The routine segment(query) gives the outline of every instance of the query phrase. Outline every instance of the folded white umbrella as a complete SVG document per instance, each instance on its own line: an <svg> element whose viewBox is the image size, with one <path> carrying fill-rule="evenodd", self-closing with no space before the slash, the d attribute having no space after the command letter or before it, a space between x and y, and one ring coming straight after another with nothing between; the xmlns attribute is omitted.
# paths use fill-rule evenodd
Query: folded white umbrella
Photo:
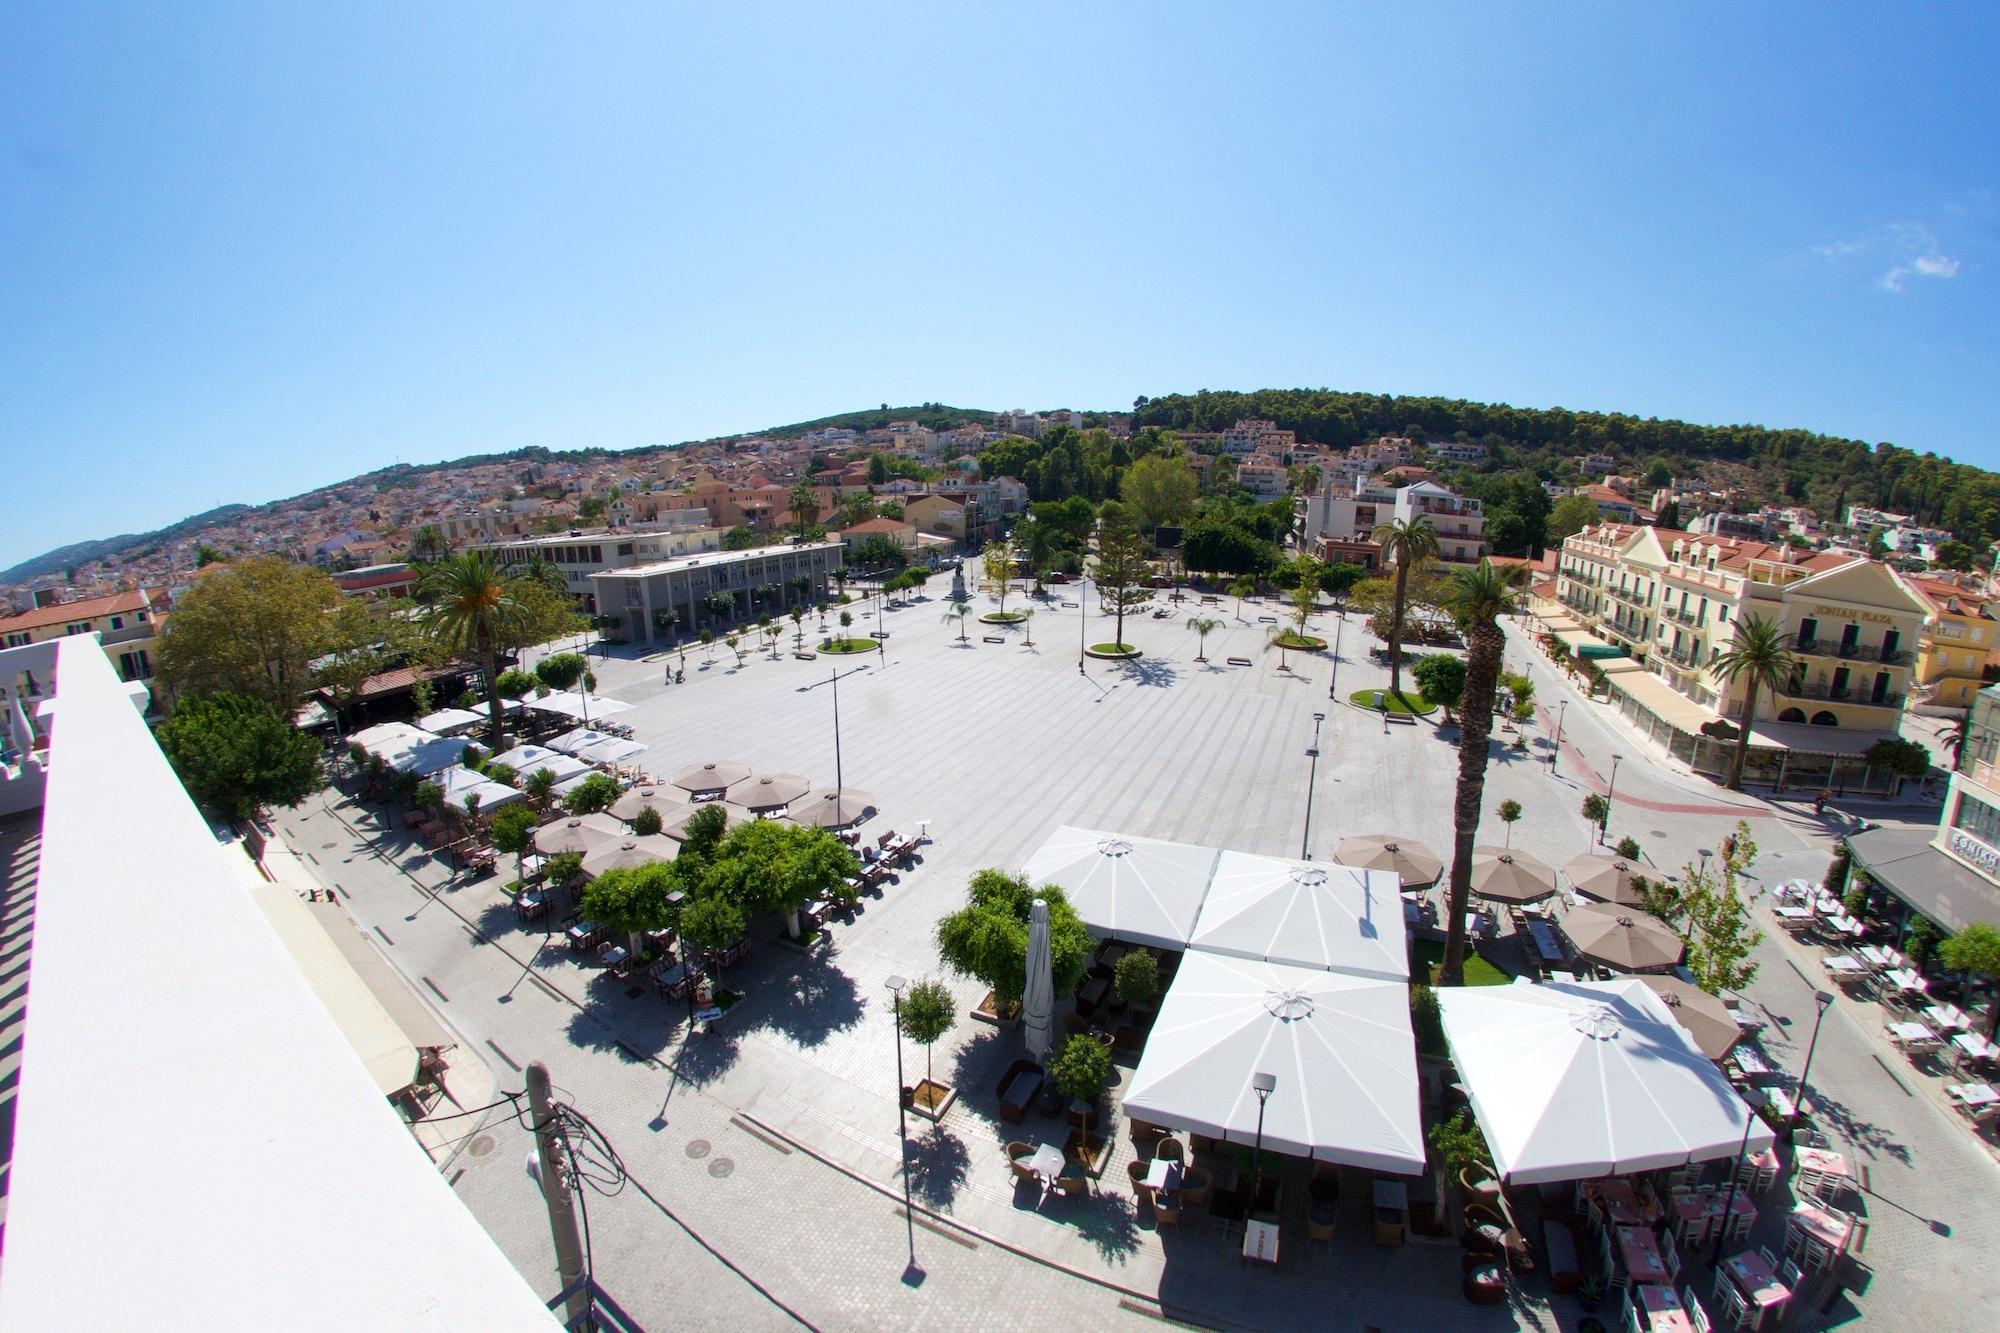
<svg viewBox="0 0 2000 1333"><path fill-rule="evenodd" d="M1047 905L1038 897L1032 902L1026 963L1023 1005L1024 1036L1029 1053L1037 1062L1045 1062L1050 1051L1054 1002Z"/></svg>

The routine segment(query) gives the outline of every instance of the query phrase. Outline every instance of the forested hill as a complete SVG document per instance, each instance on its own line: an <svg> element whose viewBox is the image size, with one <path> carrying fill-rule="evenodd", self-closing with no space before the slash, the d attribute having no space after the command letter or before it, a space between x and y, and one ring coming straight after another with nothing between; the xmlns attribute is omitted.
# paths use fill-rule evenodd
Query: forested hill
<svg viewBox="0 0 2000 1333"><path fill-rule="evenodd" d="M0 583L10 583L62 571L87 562L119 554L128 550L170 540L196 532L245 512L249 506L229 504L194 515L166 527L145 534L131 534L70 544L0 571Z"/></svg>
<svg viewBox="0 0 2000 1333"><path fill-rule="evenodd" d="M863 431L885 428L893 421L913 421L932 430L941 431L968 424L989 425L994 415L990 410L957 408L937 403L927 403L916 406L891 407L886 404L877 409L849 412L767 429L761 433L772 438L794 438L809 432L833 427Z"/></svg>
<svg viewBox="0 0 2000 1333"><path fill-rule="evenodd" d="M1475 472L1494 473L1527 470L1558 478L1569 458L1602 452L1645 468L1661 460L1678 476L1694 475L1707 461L1740 465L1731 473L1772 503L1807 503L1827 519L1839 520L1848 504L1862 504L1910 514L1923 523L1944 527L1976 546L2000 537L2000 475L1926 453L1795 430L1742 425L1704 426L1673 420L1560 409L1533 409L1436 397L1398 396L1316 389L1198 393L1137 400L1134 425L1204 432L1223 431L1240 418L1268 419L1314 443L1341 447L1383 434L1416 433L1432 439L1459 438L1487 445L1488 457Z"/></svg>

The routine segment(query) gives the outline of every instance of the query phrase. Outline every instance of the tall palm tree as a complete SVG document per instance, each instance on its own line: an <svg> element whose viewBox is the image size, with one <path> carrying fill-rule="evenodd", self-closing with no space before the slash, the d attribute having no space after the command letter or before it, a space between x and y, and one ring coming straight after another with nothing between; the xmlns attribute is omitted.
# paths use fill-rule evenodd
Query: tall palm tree
<svg viewBox="0 0 2000 1333"><path fill-rule="evenodd" d="M971 609L966 603L953 603L949 609L944 612L942 619L945 623L951 623L955 621L958 625L961 642L967 642L965 622L970 613Z"/></svg>
<svg viewBox="0 0 2000 1333"><path fill-rule="evenodd" d="M802 480L793 486L789 493L788 502L793 518L796 532L802 537L817 521L820 507L817 492L808 482Z"/></svg>
<svg viewBox="0 0 2000 1333"><path fill-rule="evenodd" d="M1186 623L1188 628L1198 634L1198 649L1196 661L1206 663L1205 650L1205 640L1208 634L1221 627L1222 623L1217 617L1190 617Z"/></svg>
<svg viewBox="0 0 2000 1333"><path fill-rule="evenodd" d="M1953 770L1960 770L1964 748L1968 735L1969 715L1955 718L1939 735L1940 748L1951 756Z"/></svg>
<svg viewBox="0 0 2000 1333"><path fill-rule="evenodd" d="M1389 650L1391 674L1391 697L1400 696L1400 671L1402 663L1402 633L1406 611L1409 576L1412 570L1425 559L1437 556L1440 550L1437 531L1427 518L1420 516L1412 519L1391 521L1377 526L1371 533L1371 539L1381 547L1383 560L1394 562L1395 575Z"/></svg>
<svg viewBox="0 0 2000 1333"><path fill-rule="evenodd" d="M454 653L472 657L485 674L489 699L489 748L497 753L504 745L503 701L497 688L500 655L522 629L529 613L500 567L483 551L466 551L430 566L420 582L419 625L425 634Z"/></svg>
<svg viewBox="0 0 2000 1333"><path fill-rule="evenodd" d="M1061 535L1053 526L1031 518L1019 525L1014 535L1016 544L1035 579L1035 593L1039 596L1045 591L1044 576L1056 554Z"/></svg>
<svg viewBox="0 0 2000 1333"><path fill-rule="evenodd" d="M1455 570L1446 591L1446 606L1466 635L1468 646L1467 669L1460 706L1459 771L1455 787L1453 852L1448 891L1449 932L1439 974L1439 985L1462 985L1466 942L1464 922L1469 900L1472 860L1481 812L1490 733L1505 640L1498 621L1515 608L1514 591L1523 573L1522 567L1497 567L1484 558L1476 568Z"/></svg>
<svg viewBox="0 0 2000 1333"><path fill-rule="evenodd" d="M1800 663L1790 644L1790 635L1775 622L1753 615L1738 621L1731 647L1717 657L1710 667L1721 678L1733 683L1743 678L1746 686L1736 747L1728 787L1740 791L1759 688L1770 687L1774 693L1777 684L1793 677Z"/></svg>

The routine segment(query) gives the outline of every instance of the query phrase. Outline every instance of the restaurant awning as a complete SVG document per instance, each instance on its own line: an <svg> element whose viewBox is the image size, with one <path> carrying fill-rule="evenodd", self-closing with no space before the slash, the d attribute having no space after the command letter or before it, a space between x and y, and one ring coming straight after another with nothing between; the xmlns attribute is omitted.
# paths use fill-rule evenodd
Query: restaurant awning
<svg viewBox="0 0 2000 1333"><path fill-rule="evenodd" d="M1398 877L1393 872L1304 863L1225 850L1217 863L1188 944L1190 948L1303 967L1330 969L1394 980L1408 980L1408 955Z"/></svg>
<svg viewBox="0 0 2000 1333"><path fill-rule="evenodd" d="M1581 629L1563 629L1556 631L1556 638L1582 658L1587 659L1623 657L1627 654L1625 648L1608 642Z"/></svg>
<svg viewBox="0 0 2000 1333"><path fill-rule="evenodd" d="M593 695L583 695L573 691L563 691L523 700L524 706L534 710L583 720L600 718L630 710L634 706L615 699Z"/></svg>
<svg viewBox="0 0 2000 1333"><path fill-rule="evenodd" d="M1977 922L2000 922L2000 889L1953 857L1931 845L1933 832L1885 827L1849 835L1847 842L1856 865L1917 912L1951 933ZM1947 830L1945 837L1959 836L1976 854L1991 855L1982 844Z"/></svg>
<svg viewBox="0 0 2000 1333"><path fill-rule="evenodd" d="M406 723L392 722L377 725L353 733L348 740L396 771L428 775L459 763L469 742L462 739L440 737Z"/></svg>
<svg viewBox="0 0 2000 1333"><path fill-rule="evenodd" d="M1759 718L1752 723L1751 746L1816 755L1862 755L1882 740L1895 736L1896 732L1885 730L1860 730L1839 726L1814 725L1810 723L1769 721Z"/></svg>
<svg viewBox="0 0 2000 1333"><path fill-rule="evenodd" d="M1501 1178L1517 1185L1590 1179L1734 1156L1748 1131L1748 1151L1759 1152L1773 1144L1774 1136L1693 1041L1654 991L1637 978L1605 982L1553 983L1440 989L1437 993L1445 1035Z"/></svg>
<svg viewBox="0 0 2000 1333"><path fill-rule="evenodd" d="M1703 724L1716 720L1717 714L1678 693L1657 678L1646 672L1625 672L1612 676L1608 682L1613 693L1628 695L1642 708L1677 730L1698 735Z"/></svg>

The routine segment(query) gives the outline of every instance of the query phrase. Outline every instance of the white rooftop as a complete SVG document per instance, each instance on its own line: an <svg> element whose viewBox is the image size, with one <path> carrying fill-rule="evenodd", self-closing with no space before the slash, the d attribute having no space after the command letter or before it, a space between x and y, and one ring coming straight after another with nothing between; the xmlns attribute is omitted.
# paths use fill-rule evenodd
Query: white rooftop
<svg viewBox="0 0 2000 1333"><path fill-rule="evenodd" d="M821 550L840 550L843 544L837 542L818 542L820 543L780 544L734 551L711 552L677 557L634 566L597 572L592 577L599 580L641 578L697 567L721 566L791 553Z"/></svg>
<svg viewBox="0 0 2000 1333"><path fill-rule="evenodd" d="M1324 863L1304 863L1226 850L1217 862L1189 947L1248 958L1406 981L1409 973L1405 924L1397 874Z"/></svg>

